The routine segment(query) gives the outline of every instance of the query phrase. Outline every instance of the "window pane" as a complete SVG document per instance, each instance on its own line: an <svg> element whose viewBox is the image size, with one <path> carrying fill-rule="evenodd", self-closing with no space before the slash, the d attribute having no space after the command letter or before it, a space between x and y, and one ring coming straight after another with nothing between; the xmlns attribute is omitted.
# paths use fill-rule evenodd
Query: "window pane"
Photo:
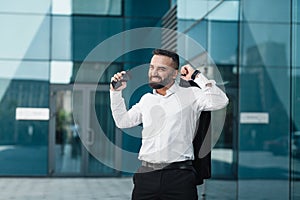
<svg viewBox="0 0 300 200"><path fill-rule="evenodd" d="M37 62L23 61L6 61L0 60L0 72L1 70L0 78L3 80L15 80L13 79L22 80L29 80L46 81L46 83L49 79L49 63L47 62L35 61Z"/></svg>
<svg viewBox="0 0 300 200"><path fill-rule="evenodd" d="M72 0L52 0L52 12L53 14L68 15L72 14Z"/></svg>
<svg viewBox="0 0 300 200"><path fill-rule="evenodd" d="M73 59L77 61L83 61L88 54L98 45L103 41L108 38L123 31L123 24L121 18L106 18L84 17L76 17L76 15L73 19L73 31L72 29L73 35L72 34L73 44ZM111 48L106 51L107 55L112 55L116 48L121 48L123 44L119 44L119 46L111 46ZM97 59L96 57L92 59ZM104 60L107 61L109 60Z"/></svg>
<svg viewBox="0 0 300 200"><path fill-rule="evenodd" d="M142 17L156 17L160 18L169 10L170 2L169 0L142 0L144 1L138 0L127 0L125 1L124 2L124 11L125 16Z"/></svg>
<svg viewBox="0 0 300 200"><path fill-rule="evenodd" d="M241 31L243 39L242 38L243 46L243 56L240 57L245 60L243 60L243 64L255 66L276 66L280 67L288 65L288 60L290 56L290 30L289 25L279 24L272 24L268 23L262 24L250 23L242 24L242 29Z"/></svg>
<svg viewBox="0 0 300 200"><path fill-rule="evenodd" d="M71 39L72 31L71 22L72 22L70 17L54 16L52 18L52 24L53 22L52 29L52 54L51 52L52 59L67 60L71 60L71 43L72 37Z"/></svg>
<svg viewBox="0 0 300 200"><path fill-rule="evenodd" d="M207 27L208 22L205 20L202 21L196 25L190 30L187 33L189 36L190 37L197 41L197 43L201 45L203 48L207 50L207 42L208 38ZM179 28L180 31L185 29L180 29L183 28L190 23L188 22L183 22L179 23L180 27Z"/></svg>
<svg viewBox="0 0 300 200"><path fill-rule="evenodd" d="M293 43L292 41L293 49L293 58L292 62L294 67L300 68L300 55L299 57L300 53L300 24L295 24L293 28L296 30L293 33Z"/></svg>
<svg viewBox="0 0 300 200"><path fill-rule="evenodd" d="M243 11L242 16L244 21L262 21L266 22L275 23L281 22L290 23L290 11L291 7L290 5L290 1L282 1L266 0L262 1L260 0L256 0L246 1L244 0L242 6L243 8L242 13Z"/></svg>
<svg viewBox="0 0 300 200"><path fill-rule="evenodd" d="M8 0L10 1L4 0L0 0L0 14L1 12L6 13L10 12L17 13L27 13L44 14L48 14L50 10L51 4L51 0L25 0L27 1L21 0Z"/></svg>
<svg viewBox="0 0 300 200"><path fill-rule="evenodd" d="M213 22L209 22L209 32L208 34L210 35L209 42L207 42L211 45L208 47L208 51L209 51L211 56L215 63L220 64L236 64L237 62L238 39L238 24L234 22L217 22L211 21Z"/></svg>
<svg viewBox="0 0 300 200"><path fill-rule="evenodd" d="M182 0L177 0L178 12L178 18L181 19L186 19L184 20L191 19L198 20L204 17L210 12L223 1L219 0L192 0L188 1Z"/></svg>
<svg viewBox="0 0 300 200"><path fill-rule="evenodd" d="M2 27L0 34L0 58L19 59L42 59L49 60L49 48L50 17L46 16L32 15L16 15L0 14L0 27Z"/></svg>
<svg viewBox="0 0 300 200"><path fill-rule="evenodd" d="M106 15L121 15L122 13L122 1L120 0L90 0L86 1L78 0L73 0L73 13L76 14L87 14Z"/></svg>
<svg viewBox="0 0 300 200"><path fill-rule="evenodd" d="M127 19L125 17L125 30L134 29L132 28L149 27L155 27L159 21L159 19L155 18L141 19L137 18L133 18Z"/></svg>
<svg viewBox="0 0 300 200"><path fill-rule="evenodd" d="M73 67L73 63L71 62L56 61L52 61L51 64L51 70L50 83L63 84L67 84L71 82L72 73Z"/></svg>

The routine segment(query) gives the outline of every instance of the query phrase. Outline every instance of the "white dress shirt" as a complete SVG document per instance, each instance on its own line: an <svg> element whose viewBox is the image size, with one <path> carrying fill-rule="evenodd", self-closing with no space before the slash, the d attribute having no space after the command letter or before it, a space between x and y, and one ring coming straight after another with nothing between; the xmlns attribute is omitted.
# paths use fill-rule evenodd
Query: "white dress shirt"
<svg viewBox="0 0 300 200"><path fill-rule="evenodd" d="M121 91L110 91L112 115L118 128L129 128L143 123L142 138L142 145L139 154L139 159L145 161L153 163L169 163L194 159L193 150L193 140L198 119L202 111L211 111L224 108L228 103L228 99L225 93L215 85L215 81L209 80L200 73L194 81L203 89L195 87L184 88L175 83L168 89L166 95L162 96L155 91L143 95L139 102L127 110ZM212 86L205 86L210 82Z"/></svg>

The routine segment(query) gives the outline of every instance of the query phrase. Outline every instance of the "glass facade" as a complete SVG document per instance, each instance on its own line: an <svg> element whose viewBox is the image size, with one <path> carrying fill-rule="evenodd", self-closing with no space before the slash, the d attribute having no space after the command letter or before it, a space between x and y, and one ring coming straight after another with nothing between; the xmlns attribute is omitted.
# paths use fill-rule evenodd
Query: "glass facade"
<svg viewBox="0 0 300 200"><path fill-rule="evenodd" d="M0 122L1 126L0 135L0 176L120 176L119 172L102 164L90 154L78 139L78 130L85 132L83 139L90 141L94 136L93 130L89 129L94 123L90 118L91 110L96 110L97 117L108 135L109 140L123 148L132 143L132 138L122 137L115 128L112 118L106 114L109 110L108 85L111 77L114 73L123 69L132 67L132 63L144 63L148 61L148 57L143 58L148 52L132 52L115 60L103 74L99 81L100 88L93 92L90 86L91 81L95 76L95 71L102 70L110 60L106 60L104 56L90 60L85 60L89 53L99 44L108 38L123 31L133 28L149 26L153 27L159 24L162 16L168 11L171 3L167 0L162 1L116 0L93 0L89 1L67 0L23 0L4 1L0 0L0 41L1 45L0 50ZM73 123L72 95L82 103L82 111L78 117L80 124ZM87 67L85 75L79 84L78 90L74 91L72 87L81 64L85 61ZM101 143L98 149L107 152L103 155L112 162L117 162L118 154L108 151L105 143ZM115 49L124 47L122 43L117 46L110 46L106 53L111 54ZM151 6L159 3L160 7L152 12L145 5ZM133 140L137 147L140 141ZM123 163L114 163L120 165Z"/></svg>
<svg viewBox="0 0 300 200"><path fill-rule="evenodd" d="M226 89L230 102L227 111L225 126L219 139L212 152L212 169L213 177L217 180L227 180L225 188L231 193L226 195L226 199L299 199L299 192L298 174L299 170L299 155L298 151L299 141L299 105L299 88L297 83L299 78L299 51L299 1L248 1L244 0L212 1L205 0L201 1L189 1L177 0L178 12L178 29L192 37L207 50L216 64L224 80ZM207 197L213 197L213 190L219 186L208 181L207 187L211 187L207 193ZM201 12L193 7L202 6Z"/></svg>
<svg viewBox="0 0 300 200"><path fill-rule="evenodd" d="M300 156L299 152L300 138L300 89L299 85L300 83L300 60L299 56L300 50L299 52L300 46L300 17L299 13L300 7L300 1L292 1L291 8L292 6L292 17L291 21L292 21L291 35L292 39L291 48L291 66L292 64L291 73L291 78L292 76L291 85L291 126L290 136L291 140L291 156L292 154L291 163L291 181L292 179L291 189L292 199L299 199L300 197L299 186L300 188L300 178L299 174L300 168L299 158Z"/></svg>
<svg viewBox="0 0 300 200"><path fill-rule="evenodd" d="M189 36L202 46L209 54L217 66L223 79L223 83L230 101L226 114L226 119L222 133L212 151L212 179L206 182L207 198L244 199L299 199L300 147L300 57L300 27L299 0L282 1L278 0L142 0L91 0L87 1L71 0L14 0L8 1L0 0L0 128L0 176L119 176L126 175L107 166L95 159L78 139L76 129L85 130L84 140L91 141L94 136L94 130L89 129L95 122L91 118L91 110L95 110L98 120L106 130L108 139L126 151L137 153L141 140L128 134L122 134L116 129L109 111L108 84L113 73L149 62L152 49L140 49L126 53L114 61L99 80L99 88L94 92L91 83L98 71L103 70L109 61L103 55L89 60L85 60L90 52L99 44L114 35L133 28L163 26L163 20L168 11L176 6L176 30ZM108 151L107 143L102 142L98 149L113 165L126 165L126 157L114 151ZM116 50L131 44L135 38L126 38L124 43L108 47L106 51L107 55L113 54ZM84 60L87 67L76 91L72 89L79 69ZM74 123L72 96L76 96L82 107L82 112L77 113L78 123ZM142 87L128 100L131 106L147 88ZM219 190L220 183L228 192L221 197L214 196L214 190ZM23 116L17 111L28 108ZM33 116L29 120L26 116Z"/></svg>
<svg viewBox="0 0 300 200"><path fill-rule="evenodd" d="M17 111L26 108L30 108L26 112L31 114L39 110L49 111L49 99L50 39L50 23L49 10L50 2L46 1L31 1L27 3L18 0L9 2L1 1L0 18L1 33L0 34L0 66L1 70L0 81L0 122L1 126L0 135L0 158L1 162L0 171L0 175L25 175L30 176L47 174L48 164L48 127L47 112L45 119L41 116L34 116L34 120L25 120Z"/></svg>

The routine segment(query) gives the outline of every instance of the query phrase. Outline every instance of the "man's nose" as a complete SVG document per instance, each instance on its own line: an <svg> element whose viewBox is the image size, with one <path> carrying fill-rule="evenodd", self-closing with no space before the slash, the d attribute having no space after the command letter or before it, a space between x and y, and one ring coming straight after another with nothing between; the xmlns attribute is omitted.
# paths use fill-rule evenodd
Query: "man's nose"
<svg viewBox="0 0 300 200"><path fill-rule="evenodd" d="M157 76L158 74L158 73L157 69L152 69L151 72L152 77L153 76Z"/></svg>

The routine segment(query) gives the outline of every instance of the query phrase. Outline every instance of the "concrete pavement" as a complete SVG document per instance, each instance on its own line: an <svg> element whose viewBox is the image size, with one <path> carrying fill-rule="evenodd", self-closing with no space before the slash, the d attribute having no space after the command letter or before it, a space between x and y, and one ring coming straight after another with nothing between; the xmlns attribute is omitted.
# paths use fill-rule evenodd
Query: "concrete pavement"
<svg viewBox="0 0 300 200"><path fill-rule="evenodd" d="M0 200L129 200L133 186L131 177L127 178L0 178ZM237 181L223 180L215 180L214 179L206 181L205 188L202 186L198 186L199 200L202 199L201 194L203 190L205 190L206 196L206 200L233 200L237 199L246 200L274 200L289 199L289 184L288 180L241 180ZM291 186L294 193L294 199L299 199L299 182L296 182Z"/></svg>
<svg viewBox="0 0 300 200"><path fill-rule="evenodd" d="M0 199L3 200L113 200L130 199L131 191L133 186L132 183L131 178L0 178Z"/></svg>

